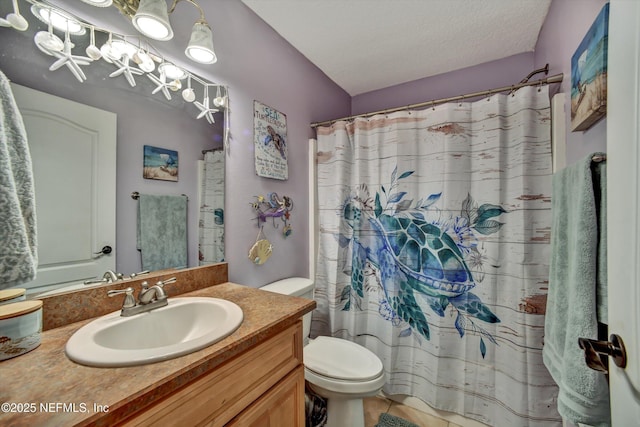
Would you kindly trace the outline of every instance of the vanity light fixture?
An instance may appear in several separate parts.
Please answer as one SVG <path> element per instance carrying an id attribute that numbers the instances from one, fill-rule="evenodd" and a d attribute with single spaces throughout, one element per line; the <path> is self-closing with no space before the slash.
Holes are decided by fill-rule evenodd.
<path id="1" fill-rule="evenodd" d="M 173 13 L 178 3 L 182 1 L 186 1 L 196 7 L 200 13 L 200 17 L 193 25 L 188 45 L 185 50 L 186 56 L 197 63 L 212 64 L 218 61 L 214 51 L 212 31 L 199 4 L 194 0 L 173 0 L 171 8 L 167 8 L 166 0 L 113 0 L 113 4 L 125 15 L 131 18 L 133 26 L 142 34 L 152 39 L 165 41 L 173 38 L 174 33 L 169 20 L 169 15 Z M 100 0 L 82 0 L 88 3 L 93 3 Z"/>
<path id="2" fill-rule="evenodd" d="M 146 75 L 156 86 L 152 94 L 161 92 L 167 100 L 172 101 L 170 91 L 181 91 L 185 78 L 187 88 L 181 93 L 184 101 L 190 103 L 196 99 L 193 83 L 196 82 L 204 88 L 204 101 L 194 103 L 199 112 L 197 119 L 204 118 L 211 124 L 215 123 L 214 114 L 223 108 L 228 115 L 228 108 L 224 108 L 228 103 L 228 87 L 214 84 L 197 76 L 189 71 L 165 60 L 157 50 L 140 36 L 124 36 L 82 20 L 70 13 L 59 9 L 46 2 L 35 0 L 25 0 L 32 4 L 31 13 L 48 26 L 47 31 L 37 31 L 34 37 L 35 44 L 42 53 L 57 59 L 48 69 L 52 71 L 67 68 L 80 83 L 86 81 L 87 77 L 82 68 L 100 60 L 114 65 L 117 69 L 109 74 L 110 79 L 123 76 L 132 88 L 136 86 L 135 76 Z M 14 13 L 0 19 L 0 27 L 8 27 L 22 32 L 25 28 L 14 15 L 19 16 L 17 0 L 15 0 Z M 82 38 L 87 45 L 84 51 L 88 56 L 79 55 L 72 38 Z M 212 101 L 215 106 L 211 107 L 207 88 L 217 86 L 216 96 Z M 106 40 L 99 49 L 96 45 L 96 33 L 101 33 Z M 115 6 L 117 1 L 129 5 L 133 4 L 137 7 L 139 0 L 112 0 Z M 103 0 L 81 0 L 85 3 L 108 6 Z M 54 28 L 65 33 L 64 42 L 53 32 Z M 228 131 L 228 120 L 225 120 L 225 135 Z M 131 38 L 138 40 L 136 44 L 130 43 Z M 157 63 L 158 75 L 153 75 Z M 174 0 L 174 8 L 176 3 L 183 0 Z"/>
<path id="3" fill-rule="evenodd" d="M 189 43 L 185 51 L 186 56 L 193 60 L 193 61 L 205 64 L 212 64 L 217 62 L 217 57 L 214 51 L 212 31 L 207 22 L 202 18 L 194 24 Z"/>
<path id="4" fill-rule="evenodd" d="M 165 0 L 140 0 L 136 13 L 132 18 L 132 24 L 139 32 L 146 36 L 155 40 L 169 40 L 173 38 L 174 33 L 169 21 L 167 6 Z"/>

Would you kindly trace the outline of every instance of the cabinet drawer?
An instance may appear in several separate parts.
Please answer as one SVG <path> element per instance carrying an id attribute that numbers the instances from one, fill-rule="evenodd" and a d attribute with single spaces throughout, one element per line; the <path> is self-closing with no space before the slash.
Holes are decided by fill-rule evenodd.
<path id="1" fill-rule="evenodd" d="M 222 426 L 266 392 L 294 369 L 302 364 L 302 324 L 300 320 L 296 324 L 237 356 L 167 397 L 155 403 L 124 422 L 123 426 L 176 425 L 200 426 L 198 425 Z"/>
<path id="2" fill-rule="evenodd" d="M 304 366 L 299 366 L 285 378 L 261 397 L 248 408 L 232 420 L 227 426 L 230 427 L 303 427 L 305 423 L 304 396 L 305 387 L 304 370 Z"/>

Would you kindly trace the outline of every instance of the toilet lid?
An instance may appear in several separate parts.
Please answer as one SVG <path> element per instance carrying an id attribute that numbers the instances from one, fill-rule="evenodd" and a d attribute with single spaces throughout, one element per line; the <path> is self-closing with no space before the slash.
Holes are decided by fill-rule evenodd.
<path id="1" fill-rule="evenodd" d="M 382 363 L 378 357 L 369 350 L 353 342 L 337 338 L 321 336 L 311 341 L 304 349 L 304 364 L 306 368 L 320 375 L 337 379 L 359 381 L 371 380 L 380 376 L 383 369 Z"/>

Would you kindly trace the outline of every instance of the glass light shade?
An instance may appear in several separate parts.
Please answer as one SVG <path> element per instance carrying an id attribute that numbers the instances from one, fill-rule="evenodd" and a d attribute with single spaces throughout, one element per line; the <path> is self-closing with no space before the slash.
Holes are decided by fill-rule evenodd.
<path id="1" fill-rule="evenodd" d="M 199 21 L 194 24 L 189 43 L 185 51 L 187 57 L 196 62 L 207 64 L 212 64 L 216 62 L 217 58 L 214 51 L 212 31 L 206 22 Z"/>
<path id="2" fill-rule="evenodd" d="M 81 0 L 85 3 L 98 7 L 107 7 L 112 5 L 112 0 Z"/>
<path id="3" fill-rule="evenodd" d="M 62 12 L 40 4 L 34 4 L 31 8 L 32 13 L 41 21 L 47 24 L 51 23 L 52 26 L 57 29 L 64 32 L 67 30 L 67 25 L 70 34 L 79 35 L 85 34 L 86 30 L 84 26 L 82 25 L 72 17 Z"/>
<path id="4" fill-rule="evenodd" d="M 169 22 L 167 6 L 165 0 L 141 0 L 136 13 L 132 19 L 132 23 L 135 28 L 144 35 L 155 40 L 169 40 L 173 38 L 173 31 Z"/>

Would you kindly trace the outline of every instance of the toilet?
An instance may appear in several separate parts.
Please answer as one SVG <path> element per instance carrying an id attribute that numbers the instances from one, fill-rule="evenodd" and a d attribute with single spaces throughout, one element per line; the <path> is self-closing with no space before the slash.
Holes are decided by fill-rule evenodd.
<path id="1" fill-rule="evenodd" d="M 353 342 L 344 339 L 322 336 L 312 339 L 308 339 L 311 323 L 311 312 L 303 316 L 304 357 L 305 379 L 313 391 L 327 400 L 327 427 L 364 427 L 363 397 L 376 396 L 386 382 L 382 362 L 373 352 Z M 296 277 L 284 279 L 264 286 L 260 289 L 276 293 L 313 299 L 314 282 L 309 279 Z"/>

